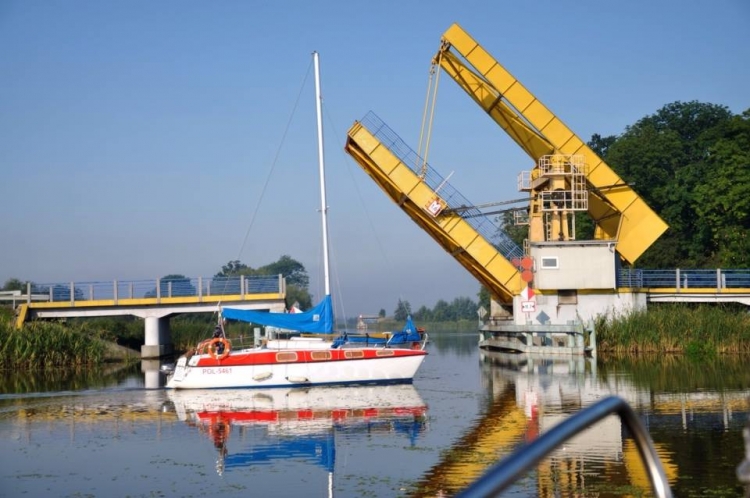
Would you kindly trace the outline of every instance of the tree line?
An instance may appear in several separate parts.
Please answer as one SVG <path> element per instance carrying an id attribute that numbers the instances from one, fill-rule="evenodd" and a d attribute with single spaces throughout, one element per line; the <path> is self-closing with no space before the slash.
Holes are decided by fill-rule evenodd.
<path id="1" fill-rule="evenodd" d="M 467 297 L 457 297 L 450 303 L 441 299 L 431 308 L 423 305 L 415 311 L 412 311 L 409 301 L 405 300 L 399 299 L 394 313 L 393 318 L 398 321 L 404 321 L 410 315 L 415 321 L 430 322 L 434 322 L 455 321 L 467 319 L 477 319 L 477 315 L 478 303 Z"/>

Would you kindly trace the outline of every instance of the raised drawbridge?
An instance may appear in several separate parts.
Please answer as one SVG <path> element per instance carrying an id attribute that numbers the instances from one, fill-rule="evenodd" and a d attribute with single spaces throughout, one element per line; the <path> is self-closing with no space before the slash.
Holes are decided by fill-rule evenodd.
<path id="1" fill-rule="evenodd" d="M 494 289 L 500 298 L 510 301 L 521 289 L 520 271 L 510 261 L 515 258 L 520 258 L 524 253 L 501 229 L 491 218 L 484 216 L 477 208 L 459 209 L 471 204 L 438 173 L 428 165 L 389 128 L 376 115 L 371 112 L 349 130 L 346 151 L 351 154 L 373 180 L 424 230 L 481 282 L 487 289 Z"/>
<path id="2" fill-rule="evenodd" d="M 433 64 L 442 68 L 534 161 L 535 168 L 525 176 L 520 189 L 529 193 L 529 242 L 574 240 L 574 229 L 570 228 L 576 211 L 586 211 L 595 224 L 595 240 L 611 241 L 622 260 L 632 264 L 667 229 L 667 225 L 649 207 L 603 160 L 457 24 L 453 24 L 444 34 Z M 345 149 L 374 181 L 423 229 L 485 286 L 500 303 L 510 303 L 526 284 L 520 275 L 524 252 L 490 219 L 475 208 L 378 118 L 371 113 L 349 129 Z"/>

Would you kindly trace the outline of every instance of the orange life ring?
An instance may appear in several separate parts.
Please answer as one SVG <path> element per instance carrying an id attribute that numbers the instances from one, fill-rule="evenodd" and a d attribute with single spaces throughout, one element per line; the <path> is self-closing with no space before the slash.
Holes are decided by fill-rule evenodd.
<path id="1" fill-rule="evenodd" d="M 231 343 L 228 339 L 219 337 L 221 338 L 215 338 L 211 340 L 208 345 L 208 353 L 212 356 L 217 360 L 221 360 L 225 358 L 229 355 L 231 347 Z M 221 354 L 218 353 L 219 348 L 219 344 L 223 344 L 223 350 Z"/>

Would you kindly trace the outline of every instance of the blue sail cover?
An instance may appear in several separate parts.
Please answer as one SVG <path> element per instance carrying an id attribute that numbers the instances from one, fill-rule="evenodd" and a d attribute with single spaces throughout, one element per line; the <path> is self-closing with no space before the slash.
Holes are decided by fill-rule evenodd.
<path id="1" fill-rule="evenodd" d="M 400 331 L 395 332 L 389 341 L 389 344 L 402 344 L 410 342 L 418 342 L 422 339 L 410 315 L 409 314 L 404 328 Z"/>
<path id="2" fill-rule="evenodd" d="M 245 310 L 226 307 L 222 309 L 222 317 L 247 322 L 255 324 L 274 327 L 308 333 L 333 333 L 334 320 L 331 296 L 327 295 L 318 305 L 308 311 L 299 313 L 274 313 L 251 310 Z"/>
<path id="3" fill-rule="evenodd" d="M 390 338 L 378 337 L 372 337 L 368 334 L 360 335 L 362 334 L 352 335 L 347 334 L 336 339 L 333 347 L 338 347 L 347 342 L 354 343 L 362 343 L 375 345 L 379 344 L 396 345 L 411 343 L 416 342 L 421 342 L 422 338 L 410 315 L 409 315 L 403 330 L 393 332 Z"/>

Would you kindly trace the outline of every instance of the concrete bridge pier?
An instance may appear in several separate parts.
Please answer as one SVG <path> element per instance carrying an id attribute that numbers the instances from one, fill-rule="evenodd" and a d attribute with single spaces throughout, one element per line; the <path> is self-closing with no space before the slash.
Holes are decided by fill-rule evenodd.
<path id="1" fill-rule="evenodd" d="M 149 360 L 141 360 L 141 371 L 144 375 L 144 387 L 147 389 L 159 389 L 165 386 L 166 381 L 166 377 L 161 371 L 161 367 L 163 363 L 161 360 Z"/>
<path id="2" fill-rule="evenodd" d="M 141 349 L 141 357 L 144 359 L 157 359 L 174 354 L 174 347 L 172 343 L 169 316 L 144 316 L 145 326 L 145 343 Z"/>

